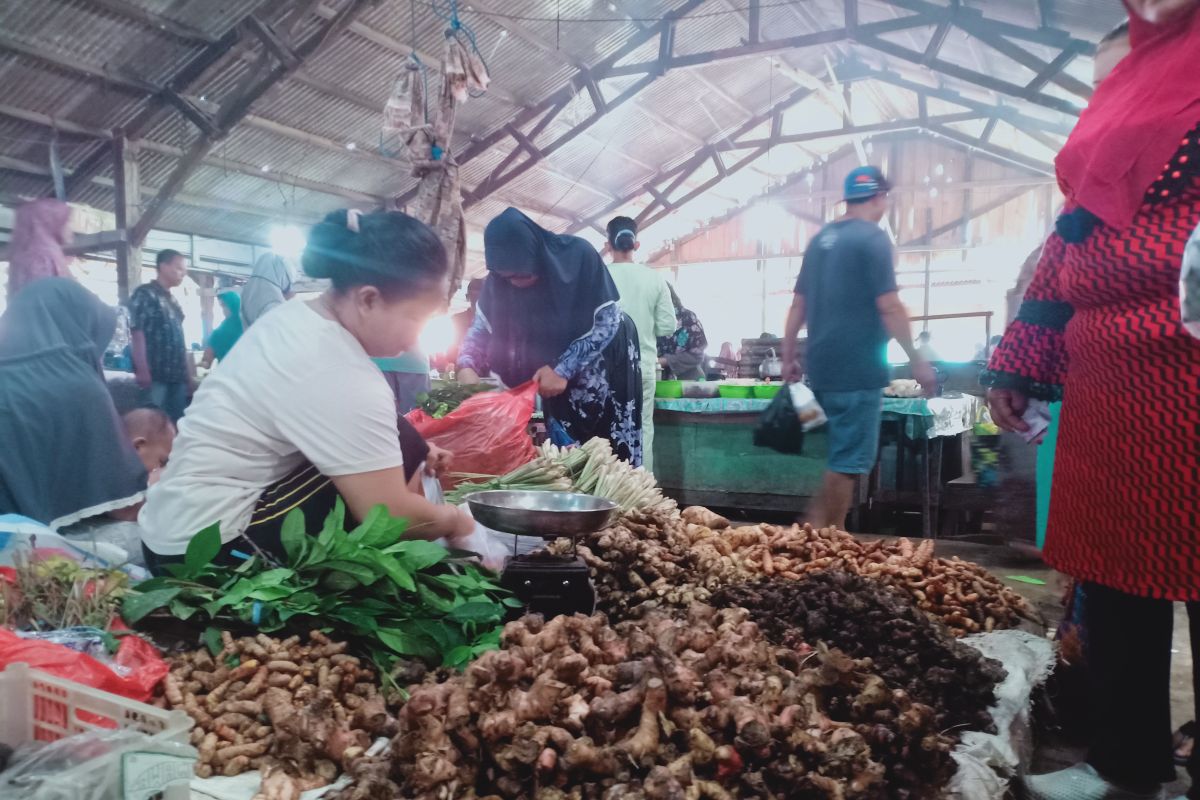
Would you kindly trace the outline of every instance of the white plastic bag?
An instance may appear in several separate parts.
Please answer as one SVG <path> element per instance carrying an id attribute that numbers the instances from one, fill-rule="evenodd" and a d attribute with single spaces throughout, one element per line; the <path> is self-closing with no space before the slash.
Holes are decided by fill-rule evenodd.
<path id="1" fill-rule="evenodd" d="M 801 382 L 796 382 L 789 385 L 790 392 L 793 406 L 802 424 L 802 428 L 806 433 L 826 423 L 827 417 L 811 389 Z"/>
<path id="2" fill-rule="evenodd" d="M 168 786 L 190 782 L 198 752 L 188 744 L 153 739 L 150 735 L 128 728 L 116 730 L 95 730 L 77 734 L 49 743 L 32 742 L 16 748 L 6 770 L 0 774 L 0 798 L 18 797 L 27 800 L 147 800 L 160 796 Z"/>

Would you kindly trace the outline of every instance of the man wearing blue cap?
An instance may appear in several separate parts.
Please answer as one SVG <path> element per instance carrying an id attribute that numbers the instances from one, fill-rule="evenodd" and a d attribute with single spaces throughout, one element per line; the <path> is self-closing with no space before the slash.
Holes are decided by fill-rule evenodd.
<path id="1" fill-rule="evenodd" d="M 889 236 L 878 226 L 887 211 L 890 185 L 878 167 L 864 166 L 851 170 L 844 184 L 845 215 L 822 228 L 807 248 L 786 325 L 782 349 L 786 381 L 798 381 L 795 355 L 797 335 L 807 322 L 808 333 L 806 357 L 807 380 L 828 418 L 829 459 L 822 487 L 808 509 L 807 521 L 817 526 L 843 526 L 851 504 L 857 476 L 869 473 L 876 463 L 882 414 L 882 389 L 890 383 L 885 351 L 889 340 L 895 338 L 909 357 L 913 374 L 928 394 L 936 387 L 936 374 L 913 344 L 908 312 L 899 298 L 894 271 L 894 255 Z"/>

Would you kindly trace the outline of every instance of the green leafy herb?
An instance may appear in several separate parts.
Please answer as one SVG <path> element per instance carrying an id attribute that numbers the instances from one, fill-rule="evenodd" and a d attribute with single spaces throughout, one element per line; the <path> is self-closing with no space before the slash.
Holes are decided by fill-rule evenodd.
<path id="1" fill-rule="evenodd" d="M 286 556 L 284 565 L 269 564 L 257 555 L 233 568 L 213 563 L 222 545 L 218 528 L 209 527 L 191 539 L 183 563 L 174 565 L 170 576 L 155 578 L 137 585 L 123 601 L 123 616 L 131 625 L 160 609 L 177 618 L 208 625 L 204 641 L 215 653 L 220 651 L 219 626 L 231 623 L 250 624 L 265 632 L 326 627 L 347 638 L 386 671 L 397 658 L 419 658 L 436 665 L 461 667 L 481 653 L 498 646 L 503 616 L 516 600 L 498 585 L 494 575 L 460 559 L 436 543 L 401 539 L 407 524 L 390 516 L 382 505 L 374 510 L 350 532 L 345 531 L 345 511 L 340 500 L 316 536 L 308 535 L 302 512 L 294 509 L 283 522 L 281 540 Z"/>

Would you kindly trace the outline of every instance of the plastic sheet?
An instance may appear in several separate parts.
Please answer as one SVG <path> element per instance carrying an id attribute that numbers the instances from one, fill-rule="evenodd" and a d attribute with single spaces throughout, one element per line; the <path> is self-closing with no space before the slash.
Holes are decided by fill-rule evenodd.
<path id="1" fill-rule="evenodd" d="M 156 686 L 167 674 L 169 666 L 153 646 L 138 636 L 130 635 L 122 637 L 117 651 L 110 662 L 101 661 L 62 644 L 34 639 L 26 639 L 5 628 L 0 628 L 0 671 L 14 663 L 26 663 L 32 668 L 94 688 L 143 702 L 149 700 Z"/>
<path id="2" fill-rule="evenodd" d="M 1024 631 L 1007 630 L 966 637 L 964 643 L 1001 662 L 1007 671 L 1007 677 L 996 689 L 996 702 L 990 710 L 998 733 L 992 734 L 975 731 L 965 732 L 952 755 L 959 768 L 950 783 L 947 796 L 956 800 L 1000 800 L 1006 796 L 1009 784 L 1029 762 L 1032 755 L 1032 739 L 1030 727 L 1030 704 L 1033 690 L 1048 678 L 1054 667 L 1055 653 L 1052 643 L 1044 638 Z"/>
<path id="3" fill-rule="evenodd" d="M 50 743 L 32 742 L 18 746 L 13 753 L 7 770 L 0 774 L 0 797 L 28 800 L 148 800 L 159 796 L 171 785 L 185 786 L 191 779 L 197 754 L 191 746 L 174 742 L 156 741 L 146 734 L 132 729 L 88 731 Z"/>

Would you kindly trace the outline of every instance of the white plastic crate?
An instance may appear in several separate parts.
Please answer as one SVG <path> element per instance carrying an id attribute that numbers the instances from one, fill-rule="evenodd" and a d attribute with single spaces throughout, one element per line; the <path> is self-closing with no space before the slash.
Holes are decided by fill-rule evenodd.
<path id="1" fill-rule="evenodd" d="M 13 746 L 33 741 L 52 742 L 81 732 L 132 728 L 149 735 L 152 741 L 187 744 L 193 721 L 185 712 L 177 710 L 168 711 L 38 671 L 21 662 L 0 671 L 0 743 Z M 57 776 L 66 784 L 73 778 L 80 786 L 113 779 L 120 772 L 119 755 L 86 761 Z M 189 795 L 187 784 L 171 787 L 165 794 L 166 800 L 186 799 Z"/>

